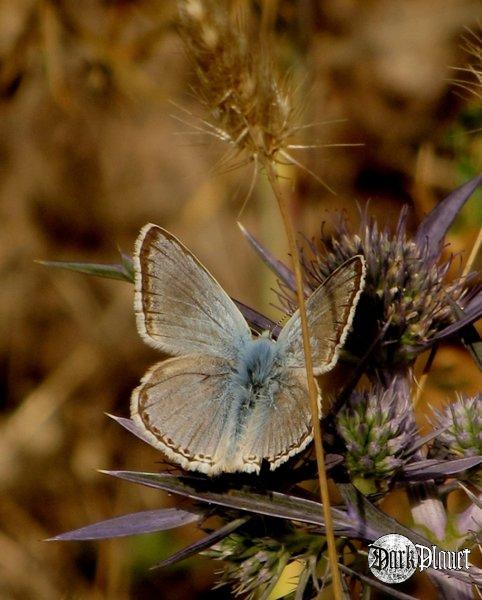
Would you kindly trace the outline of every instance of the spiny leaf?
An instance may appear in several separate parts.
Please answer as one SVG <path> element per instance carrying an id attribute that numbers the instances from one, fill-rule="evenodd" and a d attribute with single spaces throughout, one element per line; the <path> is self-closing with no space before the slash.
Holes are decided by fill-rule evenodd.
<path id="1" fill-rule="evenodd" d="M 468 308 L 464 310 L 457 306 L 460 315 L 457 320 L 457 321 L 446 327 L 440 331 L 431 338 L 430 343 L 434 341 L 440 340 L 456 333 L 461 333 L 461 330 L 473 323 L 482 317 L 482 295 L 481 293 L 479 302 L 474 304 Z"/>
<path id="2" fill-rule="evenodd" d="M 441 427 L 432 431 L 424 436 L 416 439 L 414 443 L 410 447 L 410 454 L 413 454 L 417 450 L 421 448 L 439 435 L 449 427 L 448 425 L 445 427 Z"/>
<path id="3" fill-rule="evenodd" d="M 104 413 L 109 417 L 116 421 L 120 425 L 140 439 L 150 445 L 152 445 L 152 443 L 148 436 L 136 425 L 132 419 L 116 416 L 108 413 Z"/>
<path id="4" fill-rule="evenodd" d="M 170 529 L 197 521 L 201 518 L 200 512 L 189 511 L 173 508 L 146 511 L 128 514 L 92 524 L 48 539 L 47 541 L 63 541 L 107 539 L 125 536 L 149 533 Z"/>
<path id="5" fill-rule="evenodd" d="M 469 322 L 469 324 L 464 325 L 459 331 L 460 336 L 465 346 L 466 346 L 478 368 L 482 371 L 482 341 L 476 328 Z M 453 301 L 451 303 L 453 309 L 459 320 L 459 323 L 463 323 L 467 316 L 466 312 Z M 472 311 L 477 315 L 477 319 L 482 314 L 482 294 L 479 294 L 480 298 L 478 303 Z"/>
<path id="6" fill-rule="evenodd" d="M 401 600 L 416 600 L 416 598 L 410 595 L 408 595 L 384 584 L 380 581 L 362 574 L 354 570 L 343 564 L 339 563 L 340 570 L 349 575 L 357 578 L 365 583 L 370 586 L 383 592 L 389 596 L 396 599 Z"/>
<path id="7" fill-rule="evenodd" d="M 458 482 L 459 487 L 463 489 L 469 498 L 472 502 L 474 504 L 479 508 L 482 509 L 482 502 L 479 497 L 478 497 L 466 486 L 461 482 Z"/>
<path id="8" fill-rule="evenodd" d="M 195 555 L 203 550 L 212 546 L 226 537 L 242 525 L 248 521 L 249 517 L 246 517 L 233 520 L 199 540 L 175 553 L 151 568 L 151 570 L 166 567 Z"/>
<path id="9" fill-rule="evenodd" d="M 48 261 L 38 260 L 36 262 L 45 266 L 50 267 L 63 269 L 94 276 L 118 280 L 126 281 L 130 283 L 134 283 L 134 278 L 133 271 L 130 270 L 126 263 L 120 264 L 103 264 L 80 262 Z"/>
<path id="10" fill-rule="evenodd" d="M 458 213 L 465 203 L 475 190 L 482 182 L 482 175 L 479 175 L 458 188 L 436 205 L 428 215 L 423 219 L 418 228 L 414 239 L 420 248 L 427 248 L 427 259 L 435 259 L 440 251 L 441 244 L 448 230 Z"/>
<path id="11" fill-rule="evenodd" d="M 187 477 L 180 477 L 165 473 L 148 473 L 128 471 L 100 471 L 109 475 L 122 479 L 188 497 L 195 500 L 218 505 L 233 509 L 312 524 L 324 528 L 320 503 L 302 498 L 276 492 L 261 493 L 247 489 L 236 489 L 230 488 L 224 491 L 214 491 L 212 482 L 203 478 Z M 351 530 L 350 524 L 346 519 L 346 514 L 341 510 L 334 508 L 332 510 L 335 523 L 335 529 L 342 531 Z"/>
<path id="12" fill-rule="evenodd" d="M 294 275 L 290 269 L 283 263 L 277 259 L 259 242 L 250 234 L 242 224 L 238 222 L 238 226 L 245 237 L 250 244 L 263 261 L 292 291 L 296 291 L 296 285 Z"/>
<path id="13" fill-rule="evenodd" d="M 254 309 L 237 300 L 233 299 L 238 308 L 248 322 L 251 328 L 259 333 L 266 331 L 270 331 L 276 338 L 281 328 L 273 321 L 263 315 Z"/>
<path id="14" fill-rule="evenodd" d="M 347 505 L 351 507 L 360 516 L 358 517 L 368 523 L 371 529 L 371 533 L 376 533 L 376 537 L 391 533 L 395 533 L 400 534 L 410 539 L 413 543 L 430 547 L 434 547 L 436 552 L 440 552 L 440 549 L 427 539 L 415 531 L 404 526 L 394 519 L 377 508 L 351 484 L 338 484 L 338 487 Z M 440 569 L 440 571 L 451 577 L 455 578 L 466 583 L 475 583 L 478 585 L 482 584 L 482 571 L 476 567 L 470 567 L 468 572 L 445 569 Z"/>
<path id="15" fill-rule="evenodd" d="M 411 464 L 405 465 L 402 470 L 403 478 L 409 480 L 425 480 L 453 475 L 474 467 L 482 463 L 482 456 L 473 456 L 464 458 L 451 460 L 442 460 L 432 459 L 419 461 Z"/>

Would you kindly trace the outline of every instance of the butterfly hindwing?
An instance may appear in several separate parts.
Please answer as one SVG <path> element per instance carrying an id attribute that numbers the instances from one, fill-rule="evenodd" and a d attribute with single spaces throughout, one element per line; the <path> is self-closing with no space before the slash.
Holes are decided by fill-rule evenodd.
<path id="1" fill-rule="evenodd" d="M 163 451 L 168 458 L 186 469 L 199 471 L 212 476 L 224 472 L 259 472 L 264 459 L 273 470 L 307 446 L 312 436 L 305 372 L 301 369 L 287 370 L 280 376 L 280 383 L 257 394 L 244 388 L 233 375 L 232 365 L 221 358 L 198 355 L 188 355 L 163 361 L 149 370 L 131 397 L 131 416 L 153 445 Z"/>
<path id="2" fill-rule="evenodd" d="M 158 447 L 171 460 L 186 469 L 199 471 L 211 475 L 227 470 L 227 457 L 231 454 L 236 422 L 232 410 L 236 403 L 236 394 L 231 385 L 231 366 L 225 359 L 200 355 L 187 355 L 166 360 L 152 367 L 145 375 L 140 386 L 133 392 L 131 403 L 131 415 L 133 420 L 148 436 L 153 446 Z"/>

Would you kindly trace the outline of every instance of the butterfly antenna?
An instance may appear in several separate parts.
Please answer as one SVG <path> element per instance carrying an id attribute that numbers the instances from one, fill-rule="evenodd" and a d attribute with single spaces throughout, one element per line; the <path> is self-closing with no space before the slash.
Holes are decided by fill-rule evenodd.
<path id="1" fill-rule="evenodd" d="M 280 331 L 289 319 L 291 317 L 288 315 L 283 315 L 277 322 L 273 322 L 270 327 L 266 330 L 268 333 L 270 339 L 276 339 L 279 335 Z M 277 307 L 280 310 L 279 308 Z"/>
<path id="2" fill-rule="evenodd" d="M 286 324 L 290 317 L 289 315 L 284 315 L 277 321 L 277 325 L 280 327 L 282 327 Z"/>

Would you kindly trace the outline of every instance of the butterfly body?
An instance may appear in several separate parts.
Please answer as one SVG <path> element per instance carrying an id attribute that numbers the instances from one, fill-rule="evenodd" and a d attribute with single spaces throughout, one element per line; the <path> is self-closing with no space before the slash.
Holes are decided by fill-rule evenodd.
<path id="1" fill-rule="evenodd" d="M 230 456 L 235 457 L 243 454 L 242 448 L 247 432 L 254 431 L 265 426 L 268 421 L 271 410 L 276 409 L 276 401 L 280 388 L 286 384 L 281 361 L 277 351 L 276 342 L 264 337 L 259 337 L 249 341 L 242 349 L 235 364 L 231 382 L 234 402 L 236 409 L 233 421 L 236 425 L 233 433 Z M 239 464 L 234 460 L 232 471 L 238 470 Z"/>
<path id="2" fill-rule="evenodd" d="M 248 393 L 248 402 L 251 406 L 255 402 L 257 398 L 266 398 L 272 395 L 273 388 L 279 388 L 280 366 L 280 362 L 275 341 L 263 337 L 259 337 L 251 340 L 243 346 L 236 364 L 234 374 L 234 379 L 237 384 Z"/>
<path id="3" fill-rule="evenodd" d="M 148 224 L 144 227 L 137 241 L 134 258 L 136 291 L 135 306 L 138 328 L 147 343 L 174 356 L 150 368 L 132 395 L 131 414 L 134 421 L 152 443 L 163 451 L 169 459 L 187 469 L 214 475 L 225 472 L 259 472 L 264 460 L 272 470 L 304 449 L 312 439 L 311 421 L 299 315 L 295 313 L 275 341 L 268 336 L 252 337 L 248 324 L 233 302 L 195 257 L 171 234 L 157 226 Z M 314 351 L 315 375 L 333 368 L 351 323 L 364 278 L 364 263 L 362 257 L 354 257 L 308 299 L 307 308 Z"/>

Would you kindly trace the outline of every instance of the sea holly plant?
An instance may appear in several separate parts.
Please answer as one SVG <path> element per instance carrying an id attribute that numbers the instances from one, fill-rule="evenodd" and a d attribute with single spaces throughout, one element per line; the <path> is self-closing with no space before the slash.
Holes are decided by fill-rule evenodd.
<path id="1" fill-rule="evenodd" d="M 108 475 L 190 499 L 183 509 L 162 509 L 121 516 L 54 537 L 57 541 L 96 539 L 155 532 L 195 522 L 206 533 L 202 539 L 169 557 L 160 557 L 159 568 L 201 552 L 223 564 L 219 585 L 229 585 L 234 593 L 250 598 L 269 598 L 278 583 L 294 567 L 296 574 L 290 593 L 296 600 L 313 598 L 329 586 L 335 599 L 375 588 L 397 598 L 410 597 L 374 578 L 367 565 L 367 546 L 384 534 L 399 533 L 415 543 L 434 547 L 436 553 L 469 545 L 477 549 L 482 521 L 480 503 L 480 399 L 458 400 L 452 412 L 434 416 L 434 431 L 421 438 L 414 419 L 412 369 L 417 356 L 426 350 L 433 351 L 448 336 L 459 337 L 479 366 L 482 361 L 479 335 L 473 325 L 482 314 L 482 289 L 470 273 L 450 281 L 447 276 L 450 263 L 442 259 L 445 234 L 464 204 L 482 181 L 482 175 L 467 182 L 439 203 L 422 221 L 412 237 L 406 228 L 407 210 L 402 211 L 396 231 L 380 227 L 366 210 L 355 234 L 343 220 L 331 238 L 297 243 L 288 209 L 289 194 L 281 184 L 278 169 L 287 163 L 309 172 L 293 153 L 304 148 L 296 138 L 303 126 L 289 79 L 278 76 L 265 42 L 240 8 L 248 3 L 223 3 L 213 0 L 180 0 L 180 32 L 197 76 L 192 92 L 204 110 L 204 116 L 184 124 L 228 147 L 222 166 L 253 165 L 253 174 L 248 199 L 260 171 L 264 171 L 280 210 L 288 240 L 291 264 L 285 265 L 244 229 L 243 234 L 280 280 L 278 294 L 286 317 L 299 310 L 314 442 L 272 471 L 265 464 L 257 465 L 258 473 L 222 473 L 212 476 L 183 471 L 179 474 L 158 472 L 106 471 Z M 305 300 L 348 260 L 363 266 L 353 325 L 339 358 L 347 374 L 344 385 L 319 419 L 310 345 L 324 344 L 307 329 Z M 428 574 L 443 598 L 469 598 L 473 587 L 482 584 L 482 571 L 474 566 L 465 571 L 431 570 Z M 43 264 L 134 283 L 133 260 L 122 254 L 118 264 L 54 263 Z M 394 489 L 404 489 L 412 506 L 413 528 L 407 528 L 385 514 L 376 504 Z M 272 339 L 280 335 L 280 327 L 255 309 L 235 300 L 255 335 L 268 330 Z M 447 497 L 453 489 L 462 489 L 471 505 L 457 516 L 447 511 Z M 114 416 L 117 423 L 149 445 L 153 439 L 137 420 Z M 328 475 L 338 492 L 339 502 L 331 506 L 326 481 Z M 319 481 L 323 502 L 315 492 Z"/>
<path id="2" fill-rule="evenodd" d="M 374 588 L 398 598 L 410 597 L 374 578 L 367 567 L 366 546 L 386 533 L 399 533 L 420 544 L 452 549 L 470 546 L 475 553 L 482 525 L 482 505 L 480 497 L 482 402 L 480 394 L 472 397 L 459 396 L 444 408 L 434 411 L 432 432 L 421 438 L 412 412 L 413 390 L 411 368 L 417 354 L 450 336 L 465 340 L 479 360 L 479 341 L 472 325 L 482 314 L 481 290 L 471 276 L 444 283 L 448 264 L 440 262 L 445 234 L 462 206 L 482 181 L 480 175 L 453 192 L 425 217 L 413 238 L 407 237 L 404 211 L 396 231 L 381 230 L 364 213 L 359 233 L 350 234 L 345 223 L 326 244 L 326 262 L 319 247 L 310 244 L 311 258 L 305 252 L 301 258 L 307 291 L 346 259 L 361 252 L 367 263 L 367 284 L 342 359 L 352 374 L 324 416 L 326 469 L 344 501 L 330 508 L 336 539 L 340 571 L 345 589 Z M 155 532 L 195 522 L 206 533 L 202 539 L 169 557 L 160 557 L 160 568 L 201 552 L 223 565 L 219 585 L 229 585 L 234 593 L 250 598 L 267 598 L 290 565 L 297 564 L 291 598 L 312 598 L 331 583 L 326 556 L 325 522 L 318 501 L 306 485 L 316 481 L 316 463 L 309 448 L 272 472 L 262 467 L 260 474 L 222 474 L 213 478 L 198 474 L 119 471 L 105 471 L 108 475 L 190 499 L 190 507 L 153 510 L 121 516 L 59 535 L 52 540 L 93 540 Z M 473 586 L 482 585 L 482 572 L 472 565 L 468 571 L 429 570 L 429 575 L 442 597 L 469 598 Z M 132 261 L 123 254 L 118 264 L 101 264 L 48 262 L 43 264 L 133 283 Z M 411 503 L 414 526 L 409 530 L 377 508 L 379 500 L 394 489 L 405 489 Z M 294 310 L 292 272 L 245 231 L 248 241 L 280 278 L 285 309 Z M 269 329 L 275 337 L 280 327 L 258 312 L 240 302 L 236 303 L 255 332 Z M 455 516 L 447 511 L 447 495 L 456 488 L 464 491 L 471 505 Z M 131 419 L 113 416 L 116 422 L 148 445 L 152 441 Z M 356 342 L 360 335 L 356 328 L 370 319 L 371 338 L 361 351 Z M 393 303 L 398 303 L 398 322 L 393 324 Z M 357 381 L 365 374 L 369 382 L 363 386 Z M 217 516 L 217 525 L 213 530 L 212 517 Z"/>
<path id="3" fill-rule="evenodd" d="M 379 227 L 378 223 L 364 211 L 357 231 L 351 234 L 346 220 L 342 218 L 331 238 L 317 241 L 301 240 L 302 262 L 307 294 L 314 289 L 335 269 L 349 257 L 360 254 L 365 257 L 367 268 L 366 280 L 352 332 L 345 346 L 345 358 L 363 359 L 366 371 L 376 377 L 382 375 L 385 368 L 392 369 L 397 366 L 402 370 L 411 366 L 418 355 L 439 341 L 462 330 L 466 337 L 472 331 L 471 324 L 482 315 L 482 293 L 474 273 L 448 282 L 446 276 L 453 259 L 443 260 L 442 255 L 445 234 L 462 206 L 482 181 L 482 176 L 478 176 L 460 187 L 437 205 L 420 224 L 414 236 L 409 236 L 406 227 L 408 208 L 402 209 L 395 232 Z M 244 229 L 245 236 L 259 255 L 276 274 L 280 283 L 278 297 L 286 313 L 290 314 L 296 309 L 292 273 Z M 479 354 L 477 334 L 473 334 L 474 351 Z"/>

